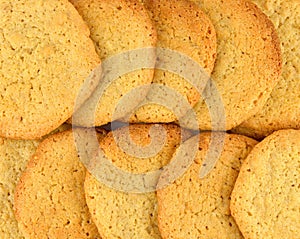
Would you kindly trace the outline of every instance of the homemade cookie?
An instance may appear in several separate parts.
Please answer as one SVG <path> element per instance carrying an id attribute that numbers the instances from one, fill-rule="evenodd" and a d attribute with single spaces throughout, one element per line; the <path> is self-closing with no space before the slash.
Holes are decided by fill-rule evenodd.
<path id="1" fill-rule="evenodd" d="M 46 238 L 100 238 L 96 227 L 92 221 L 86 204 L 83 187 L 86 171 L 85 167 L 79 160 L 72 131 L 66 131 L 51 136 L 43 141 L 38 147 L 36 152 L 29 162 L 26 169 L 22 175 L 15 192 L 15 213 L 19 226 L 20 230 L 26 238 L 35 238 L 39 239 Z"/>
<path id="2" fill-rule="evenodd" d="M 31 156 L 34 153 L 39 142 L 38 140 L 14 140 L 2 138 L 0 136 L 0 239 L 8 239 L 12 238 L 17 239 L 23 239 L 22 235 L 19 231 L 17 222 L 15 218 L 13 209 L 14 201 L 14 196 L 15 188 L 20 176 Z"/>
<path id="3" fill-rule="evenodd" d="M 291 128 L 300 129 L 300 100 L 299 96 L 300 88 L 300 64 L 299 60 L 300 50 L 300 30 L 298 26 L 300 25 L 300 2 L 297 0 L 291 0 L 287 1 L 283 0 L 253 0 L 267 16 L 271 19 L 275 26 L 281 41 L 281 45 L 283 60 L 283 64 L 282 75 L 277 85 L 273 90 L 271 95 L 262 109 L 252 117 L 244 122 L 233 131 L 236 132 L 259 138 L 266 136 L 277 130 Z"/>
<path id="4" fill-rule="evenodd" d="M 226 134 L 223 150 L 219 159 L 212 171 L 204 178 L 200 179 L 200 169 L 207 154 L 209 147 L 215 147 L 215 145 L 210 145 L 211 137 L 210 133 L 203 133 L 203 134 L 195 136 L 184 143 L 181 147 L 185 144 L 189 144 L 195 137 L 199 137 L 199 149 L 196 154 L 194 161 L 182 176 L 166 187 L 158 190 L 157 194 L 158 202 L 158 214 L 159 228 L 163 239 L 171 238 L 174 239 L 191 238 L 196 239 L 219 238 L 217 239 L 226 238 L 243 238 L 233 218 L 231 217 L 229 207 L 230 195 L 239 172 L 240 167 L 243 161 L 249 153 L 256 143 L 256 141 L 244 136 Z M 173 171 L 169 172 L 165 171 L 160 178 L 159 183 L 166 180 L 164 176 L 172 174 Z M 217 137 L 222 137 L 220 133 L 213 133 Z"/>
<path id="5" fill-rule="evenodd" d="M 97 52 L 104 63 L 103 65 L 104 71 L 111 75 L 118 72 L 115 78 L 111 79 L 104 78 L 93 95 L 82 107 L 73 118 L 73 123 L 77 125 L 88 126 L 94 125 L 100 126 L 124 116 L 132 110 L 139 102 L 145 98 L 148 91 L 149 85 L 152 81 L 154 72 L 155 58 L 156 32 L 146 11 L 140 2 L 136 0 L 71 0 L 71 1 L 88 25 L 91 32 L 91 37 L 94 42 Z M 137 93 L 133 93 L 124 103 L 120 102 L 121 98 L 133 90 L 140 87 L 144 88 Z M 114 115 L 117 105 L 122 104 L 119 112 Z"/>
<path id="6" fill-rule="evenodd" d="M 189 108 L 184 109 L 180 101 L 185 100 L 187 105 L 193 107 L 199 99 L 202 91 L 213 69 L 216 56 L 216 34 L 213 26 L 210 20 L 201 10 L 197 5 L 187 0 L 143 0 L 144 4 L 156 28 L 158 40 L 157 47 L 172 50 L 168 53 L 164 52 L 158 49 L 159 60 L 164 64 L 158 63 L 158 65 L 162 65 L 164 69 L 156 69 L 155 72 L 153 82 L 158 85 L 152 88 L 147 96 L 146 104 L 137 110 L 133 116 L 130 122 L 172 122 L 186 113 Z M 164 105 L 154 104 L 154 102 L 161 98 Z M 191 73 L 195 78 L 197 74 L 197 79 L 194 79 L 195 83 L 191 83 Z M 190 61 L 184 60 L 181 56 L 183 53 Z M 179 76 L 179 72 L 184 75 Z M 173 105 L 176 108 L 172 109 Z M 188 73 L 189 79 L 187 77 Z"/>
<path id="7" fill-rule="evenodd" d="M 282 130 L 274 133 L 266 138 L 254 148 L 245 161 L 242 166 L 231 196 L 231 211 L 245 239 L 256 239 L 260 238 L 267 239 L 292 239 L 299 238 L 300 232 L 300 223 L 299 225 L 300 214 L 300 131 L 294 130 Z"/>
<path id="8" fill-rule="evenodd" d="M 155 192 L 147 192 L 146 188 L 134 193 L 128 189 L 133 187 L 137 180 L 127 181 L 123 178 L 121 183 L 123 188 L 119 187 L 118 177 L 113 177 L 111 171 L 106 171 L 104 175 L 97 175 L 97 170 L 93 170 L 94 175 L 87 174 L 85 185 L 86 200 L 94 221 L 103 239 L 115 239 L 119 238 L 126 239 L 146 239 L 161 238 L 157 225 L 157 202 Z M 171 125 L 164 125 L 143 124 L 139 125 L 132 125 L 128 127 L 124 127 L 111 132 L 100 142 L 100 146 L 108 160 L 121 170 L 132 175 L 142 175 L 152 171 L 157 170 L 168 164 L 173 154 L 181 139 L 180 130 L 177 126 Z M 163 145 L 156 145 L 157 141 L 156 137 L 151 140 L 151 129 L 165 131 L 166 138 L 163 141 Z M 132 142 L 141 150 L 136 152 L 124 136 L 129 131 Z M 100 176 L 107 176 L 111 181 L 111 185 L 106 184 L 103 180 L 99 181 L 95 178 Z M 148 152 L 150 145 L 150 150 L 159 146 L 157 152 Z M 157 178 L 153 178 L 154 184 L 154 191 Z M 147 182 L 145 179 L 144 183 L 146 186 Z M 143 153 L 145 155 L 137 155 Z"/>
<path id="9" fill-rule="evenodd" d="M 67 0 L 16 0 L 10 1 L 0 0 L 0 47 L 1 51 L 0 58 L 0 135 L 4 137 L 29 139 L 38 138 L 49 133 L 63 123 L 72 115 L 77 95 L 83 83 L 100 61 L 89 35 L 89 30 L 76 10 Z M 81 98 L 80 102 L 88 97 L 97 84 L 96 79 L 90 79 L 85 95 Z"/>
<path id="10" fill-rule="evenodd" d="M 40 141 L 41 140 L 15 140 L 3 138 L 0 137 L 0 239 L 19 238 L 23 238 L 22 234 L 19 231 L 16 219 L 15 218 L 13 210 L 15 189 L 16 185 L 30 158 L 34 153 Z M 64 131 L 70 128 L 70 125 L 64 124 L 50 133 L 51 134 Z M 49 136 L 48 135 L 43 137 L 45 138 Z"/>
<path id="11" fill-rule="evenodd" d="M 211 76 L 213 84 L 208 84 L 202 95 L 204 97 L 195 105 L 194 110 L 197 115 L 200 130 L 228 130 L 238 125 L 256 113 L 262 108 L 279 78 L 281 71 L 281 57 L 279 40 L 274 27 L 270 20 L 252 3 L 244 0 L 228 0 L 224 1 L 214 0 L 192 0 L 197 3 L 210 18 L 213 23 L 216 30 L 217 38 L 217 56 L 215 67 Z M 184 120 L 186 127 L 194 127 L 190 123 L 191 115 L 188 113 Z"/>

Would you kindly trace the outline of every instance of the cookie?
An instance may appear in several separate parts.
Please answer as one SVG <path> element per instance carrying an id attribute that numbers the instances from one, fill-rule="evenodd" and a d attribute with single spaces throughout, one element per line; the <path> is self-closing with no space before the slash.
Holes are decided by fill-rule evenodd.
<path id="1" fill-rule="evenodd" d="M 202 130 L 229 130 L 240 124 L 247 119 L 259 111 L 265 103 L 279 79 L 281 71 L 282 64 L 279 40 L 275 28 L 270 20 L 251 2 L 244 0 L 228 0 L 224 1 L 214 0 L 192 0 L 197 3 L 210 18 L 216 30 L 217 38 L 217 57 L 214 69 L 211 78 L 211 82 L 207 86 L 203 93 L 203 98 L 198 102 L 194 108 L 198 121 L 198 127 Z M 189 126 L 192 115 L 188 114 L 183 121 L 185 126 L 193 128 L 195 126 Z"/>
<path id="2" fill-rule="evenodd" d="M 28 161 L 31 156 L 35 151 L 39 143 L 39 140 L 15 140 L 3 138 L 0 137 L 0 238 L 4 239 L 8 239 L 12 238 L 17 239 L 24 239 L 18 228 L 18 225 L 14 215 L 13 207 L 14 203 L 14 194 L 16 185 L 22 172 L 25 168 Z"/>
<path id="3" fill-rule="evenodd" d="M 40 138 L 49 133 L 63 123 L 72 115 L 77 95 L 81 87 L 94 68 L 99 65 L 100 61 L 89 35 L 88 28 L 74 7 L 66 0 L 33 0 L 9 1 L 0 0 L 0 47 L 1 51 L 0 58 L 1 65 L 0 70 L 0 136 L 18 139 L 31 139 Z M 87 85 L 88 90 L 81 100 L 85 100 L 97 84 L 97 79 L 91 79 Z"/>
<path id="4" fill-rule="evenodd" d="M 169 1 L 161 0 L 144 0 L 144 4 L 156 28 L 158 40 L 157 47 L 165 50 L 169 49 L 169 53 L 164 52 L 159 49 L 160 52 L 158 57 L 160 61 L 164 62 L 162 68 L 155 71 L 153 83 L 158 84 L 151 89 L 144 104 L 132 115 L 131 122 L 145 122 L 149 123 L 158 122 L 172 122 L 184 115 L 189 108 L 183 109 L 183 105 L 179 102 L 184 99 L 190 108 L 194 106 L 199 99 L 202 91 L 213 69 L 216 56 L 216 35 L 215 30 L 210 20 L 201 10 L 197 5 L 187 0 L 173 0 Z M 186 75 L 179 75 L 179 73 L 183 74 L 188 71 L 189 75 L 193 70 L 195 75 L 200 74 L 193 84 L 191 78 Z M 190 60 L 182 59 L 181 55 L 184 55 Z M 160 103 L 156 100 L 163 98 Z M 177 66 L 172 62 L 177 62 Z M 199 70 L 204 72 L 198 72 Z"/>
<path id="5" fill-rule="evenodd" d="M 113 176 L 108 170 L 105 175 L 111 179 L 112 185 L 108 185 L 104 180 L 99 181 L 94 169 L 94 176 L 88 173 L 85 182 L 85 189 L 87 204 L 90 210 L 93 219 L 103 239 L 115 239 L 119 238 L 126 239 L 146 239 L 161 238 L 157 225 L 157 202 L 155 192 L 147 191 L 134 192 L 126 189 L 131 188 L 138 181 L 127 181 L 123 179 L 121 183 L 125 185 L 125 189 L 118 187 L 118 178 Z M 142 174 L 159 169 L 168 163 L 172 156 L 181 139 L 179 127 L 172 125 L 139 124 L 121 128 L 111 132 L 100 142 L 100 147 L 104 152 L 107 159 L 120 169 L 131 174 Z M 151 140 L 151 127 L 155 130 L 159 130 L 165 131 L 166 137 L 162 145 L 157 145 L 157 138 Z M 136 151 L 130 145 L 124 137 L 128 130 L 132 141 L 140 150 Z M 150 145 L 150 149 L 159 146 L 157 153 L 149 152 L 144 148 Z M 137 155 L 140 153 L 145 153 L 145 155 Z M 148 182 L 144 181 L 145 185 Z"/>
<path id="6" fill-rule="evenodd" d="M 29 162 L 16 188 L 15 197 L 15 215 L 18 222 L 20 230 L 26 238 L 36 238 L 40 239 L 45 238 L 100 238 L 96 227 L 92 221 L 86 204 L 83 187 L 86 171 L 85 167 L 79 160 L 72 131 L 66 131 L 61 133 L 55 134 L 44 140 L 38 147 L 35 153 Z"/>
<path id="7" fill-rule="evenodd" d="M 119 74 L 108 83 L 104 83 L 106 78 L 101 80 L 102 82 L 97 89 L 97 91 L 82 107 L 73 118 L 73 123 L 77 125 L 86 126 L 94 125 L 99 126 L 103 125 L 124 116 L 142 100 L 145 98 L 148 91 L 148 85 L 152 82 L 155 63 L 155 52 L 154 48 L 156 44 L 156 32 L 150 19 L 145 9 L 139 1 L 135 0 L 71 0 L 71 1 L 88 25 L 91 32 L 91 37 L 94 42 L 97 52 L 104 63 L 103 68 L 104 72 L 119 72 Z M 142 86 L 142 90 L 130 97 L 130 100 L 126 100 L 126 103 L 120 103 L 122 97 L 126 95 L 133 90 Z M 116 107 L 121 104 L 122 110 L 115 114 Z M 135 69 L 136 65 L 141 65 L 141 68 Z M 147 65 L 153 69 L 145 69 Z M 126 72 L 125 68 L 130 70 L 132 72 Z M 129 51 L 131 55 L 127 56 Z"/>
<path id="8" fill-rule="evenodd" d="M 299 222 L 300 214 L 300 131 L 294 130 L 281 130 L 270 135 L 255 147 L 246 159 L 242 166 L 231 196 L 231 204 L 230 206 L 232 214 L 245 238 L 246 239 L 255 239 L 260 238 L 269 239 L 279 239 L 283 238 L 290 239 L 299 238 L 300 232 L 300 226 Z"/>
<path id="9" fill-rule="evenodd" d="M 15 218 L 13 209 L 14 201 L 14 194 L 16 185 L 30 158 L 34 154 L 37 147 L 41 140 L 16 140 L 4 138 L 0 137 L 0 186 L 0 208 L 2 209 L 0 212 L 0 238 L 6 239 L 7 238 L 23 238 L 23 237 L 18 228 L 17 222 Z M 70 129 L 70 125 L 64 124 L 49 134 L 52 134 Z M 44 138 L 48 137 L 47 134 Z"/>
<path id="10" fill-rule="evenodd" d="M 158 190 L 157 194 L 158 202 L 158 215 L 159 229 L 163 239 L 172 238 L 172 239 L 181 238 L 204 238 L 243 238 L 229 210 L 230 200 L 230 195 L 239 172 L 242 163 L 256 143 L 256 141 L 244 136 L 226 134 L 224 145 L 221 155 L 212 171 L 205 177 L 200 179 L 200 169 L 208 151 L 209 147 L 215 147 L 215 145 L 210 145 L 212 135 L 208 132 L 195 136 L 184 143 L 181 147 L 185 144 L 189 144 L 195 137 L 199 137 L 199 148 L 191 165 L 182 176 L 166 187 Z M 160 178 L 159 183 L 165 180 L 164 176 L 174 172 L 167 173 L 167 170 Z M 211 133 L 216 137 L 222 137 L 222 133 Z"/>
<path id="11" fill-rule="evenodd" d="M 300 101 L 299 97 L 300 87 L 300 76 L 299 72 L 300 68 L 300 64 L 298 60 L 300 52 L 300 30 L 298 27 L 300 23 L 300 3 L 296 0 L 287 1 L 281 0 L 260 0 L 253 0 L 260 8 L 271 20 L 274 24 L 278 33 L 281 43 L 283 62 L 283 66 L 281 78 L 276 86 L 273 90 L 269 98 L 262 109 L 256 114 L 237 127 L 234 131 L 243 134 L 258 138 L 262 138 L 277 130 L 293 128 L 296 129 L 300 129 Z"/>

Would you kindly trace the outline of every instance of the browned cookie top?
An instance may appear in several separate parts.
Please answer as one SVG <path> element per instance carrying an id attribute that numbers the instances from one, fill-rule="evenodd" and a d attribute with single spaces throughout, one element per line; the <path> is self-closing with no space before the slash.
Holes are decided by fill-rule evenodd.
<path id="1" fill-rule="evenodd" d="M 214 69 L 211 76 L 214 86 L 208 85 L 203 95 L 207 103 L 202 99 L 194 108 L 198 119 L 199 128 L 203 130 L 228 130 L 238 125 L 260 110 L 262 108 L 279 79 L 282 65 L 279 40 L 274 26 L 267 16 L 257 7 L 252 3 L 246 0 L 228 0 L 224 1 L 216 0 L 192 0 L 197 3 L 210 18 L 214 25 L 217 35 L 217 57 Z M 186 116 L 186 125 L 188 126 L 191 115 Z M 224 118 L 225 127 L 220 122 L 220 117 Z M 222 111 L 223 107 L 225 111 L 225 116 Z M 212 90 L 216 88 L 216 92 Z"/>

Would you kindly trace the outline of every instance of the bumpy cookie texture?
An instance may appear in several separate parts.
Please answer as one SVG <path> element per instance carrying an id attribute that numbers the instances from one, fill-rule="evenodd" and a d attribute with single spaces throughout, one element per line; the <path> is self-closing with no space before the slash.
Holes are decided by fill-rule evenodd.
<path id="1" fill-rule="evenodd" d="M 13 207 L 14 203 L 14 198 L 15 188 L 21 174 L 30 158 L 34 153 L 38 145 L 39 141 L 37 140 L 14 140 L 2 138 L 0 136 L 0 239 L 8 239 L 13 238 L 18 239 L 22 239 L 24 238 L 18 229 L 18 225 L 14 215 Z"/>
<path id="2" fill-rule="evenodd" d="M 101 84 L 105 90 L 101 95 L 94 94 L 82 107 L 77 113 L 76 119 L 73 118 L 73 123 L 85 126 L 89 126 L 93 124 L 100 126 L 124 116 L 142 100 L 146 97 L 148 90 L 146 86 L 152 82 L 154 71 L 153 69 L 141 69 L 136 70 L 134 66 L 142 62 L 146 63 L 142 67 L 150 66 L 154 69 L 155 63 L 155 52 L 154 48 L 156 44 L 156 32 L 150 19 L 145 9 L 139 1 L 133 0 L 71 0 L 71 1 L 88 25 L 91 32 L 91 37 L 94 42 L 97 52 L 102 60 L 107 64 L 112 57 L 116 57 L 123 58 L 127 51 L 132 51 L 136 49 L 143 49 L 144 54 L 131 62 L 129 56 L 127 61 L 117 69 L 115 65 L 104 67 L 104 73 L 108 67 L 112 67 L 112 71 L 117 72 L 127 68 L 131 70 L 126 75 L 118 75 L 108 86 L 104 86 L 104 81 Z M 144 85 L 144 87 L 142 91 L 131 96 L 124 104 L 120 102 L 121 98 L 134 89 Z M 117 105 L 122 104 L 120 112 L 114 115 Z M 90 107 L 92 111 L 87 111 Z M 98 91 L 101 90 L 100 85 Z M 149 50 L 151 46 L 153 49 Z"/>
<path id="3" fill-rule="evenodd" d="M 229 207 L 230 203 L 230 195 L 239 172 L 242 163 L 256 143 L 256 141 L 244 136 L 234 135 L 226 135 L 224 147 L 221 155 L 216 165 L 210 173 L 203 179 L 199 178 L 200 169 L 209 147 L 211 137 L 209 133 L 205 133 L 193 137 L 199 137 L 199 149 L 193 162 L 183 175 L 173 183 L 157 192 L 158 204 L 158 212 L 159 228 L 163 239 L 181 239 L 185 238 L 202 239 L 212 238 L 216 239 L 227 238 L 243 238 L 235 222 L 230 213 Z M 159 181 L 164 181 L 163 173 Z M 188 139 L 185 143 L 189 143 Z"/>
<path id="4" fill-rule="evenodd" d="M 262 110 L 236 128 L 235 132 L 245 134 L 254 137 L 261 138 L 268 135 L 277 130 L 290 128 L 299 129 L 300 127 L 300 64 L 299 60 L 300 52 L 300 31 L 299 27 L 300 23 L 300 2 L 297 0 L 283 1 L 285 0 L 253 0 L 260 8 L 271 20 L 275 26 L 281 41 L 281 45 L 283 60 L 283 64 L 282 75 L 277 85 L 273 90 L 271 95 L 262 109 Z"/>
<path id="5" fill-rule="evenodd" d="M 0 58 L 0 135 L 4 137 L 29 139 L 42 137 L 56 128 L 68 119 L 73 112 L 76 97 L 83 83 L 100 61 L 89 35 L 89 30 L 76 10 L 67 0 L 34 0 L 8 1 L 0 0 L 0 47 L 1 51 Z M 93 90 L 97 82 L 93 80 L 88 86 Z"/>
<path id="6" fill-rule="evenodd" d="M 15 218 L 13 209 L 14 203 L 14 197 L 15 189 L 16 185 L 30 158 L 35 152 L 40 140 L 18 140 L 8 139 L 0 137 L 0 209 L 0 239 L 19 238 L 24 238 L 20 231 L 19 231 L 17 222 Z M 64 124 L 50 133 L 51 134 L 64 131 L 70 129 L 71 125 Z M 47 135 L 43 137 L 44 139 L 50 135 Z"/>
<path id="7" fill-rule="evenodd" d="M 38 147 L 36 152 L 29 162 L 26 169 L 22 175 L 15 192 L 15 213 L 19 226 L 20 230 L 26 238 L 35 238 L 39 239 L 48 238 L 100 238 L 96 227 L 93 223 L 86 204 L 83 186 L 86 173 L 86 170 L 80 161 L 76 150 L 72 131 L 65 131 L 51 136 L 42 142 Z"/>
<path id="8" fill-rule="evenodd" d="M 157 224 L 157 201 L 155 192 L 139 193 L 135 193 L 120 191 L 119 187 L 110 187 L 102 181 L 98 181 L 93 175 L 87 174 L 85 185 L 86 200 L 94 221 L 98 228 L 100 235 L 105 239 L 116 239 L 120 238 L 125 239 L 146 239 L 161 238 Z M 159 169 L 169 162 L 173 154 L 181 139 L 180 130 L 177 126 L 169 125 L 161 125 L 166 132 L 166 139 L 162 147 L 155 155 L 148 157 L 146 155 L 142 158 L 136 156 L 127 142 L 123 141 L 122 137 L 127 133 L 128 127 L 121 128 L 109 133 L 100 143 L 100 147 L 104 152 L 106 157 L 117 167 L 122 170 L 135 174 L 142 174 Z M 158 125 L 133 125 L 129 126 L 130 135 L 133 142 L 139 147 L 147 147 L 151 142 L 151 137 L 149 131 L 151 127 L 158 127 Z M 123 145 L 122 148 L 117 145 L 118 140 Z M 131 183 L 122 181 L 123 184 Z M 112 178 L 112 181 L 117 179 Z"/>
<path id="9" fill-rule="evenodd" d="M 214 27 L 209 19 L 196 4 L 186 0 L 172 0 L 168 1 L 162 0 L 144 0 L 144 4 L 157 30 L 157 36 L 158 38 L 157 47 L 174 50 L 173 57 L 170 59 L 162 54 L 160 60 L 167 63 L 169 69 L 156 69 L 154 76 L 153 83 L 160 84 L 162 89 L 153 88 L 147 96 L 147 104 L 136 111 L 131 120 L 133 122 L 173 122 L 184 114 L 188 109 L 183 110 L 183 106 L 179 103 L 175 104 L 176 108 L 182 108 L 180 112 L 176 113 L 176 109 L 169 108 L 178 100 L 185 100 L 192 108 L 200 98 L 200 94 L 204 88 L 210 74 L 212 72 L 216 56 L 216 35 Z M 173 73 L 178 68 L 181 73 L 189 69 L 200 75 L 196 82 L 198 89 L 189 80 Z M 180 54 L 183 54 L 191 58 L 199 66 L 193 69 L 189 62 L 180 62 Z M 165 105 L 158 105 L 150 102 L 155 102 L 158 98 L 162 98 L 162 94 L 167 98 L 160 101 Z M 175 70 L 173 61 L 179 62 Z M 169 87 L 168 92 L 161 86 Z M 179 96 L 174 95 L 175 91 Z M 199 74 L 199 69 L 203 71 Z"/>
<path id="10" fill-rule="evenodd" d="M 300 232 L 300 223 L 299 225 L 300 212 L 300 131 L 294 130 L 284 130 L 273 133 L 256 146 L 244 162 L 232 193 L 231 208 L 232 213 L 241 231 L 246 239 L 256 239 L 260 238 L 269 239 L 279 239 L 283 238 L 292 239 L 299 238 Z"/>
<path id="11" fill-rule="evenodd" d="M 217 35 L 217 58 L 213 72 L 211 77 L 217 89 L 218 93 L 210 94 L 210 89 L 209 85 L 203 92 L 204 98 L 210 102 L 206 105 L 203 99 L 198 102 L 194 109 L 197 115 L 199 128 L 203 130 L 224 130 L 223 124 L 212 126 L 219 119 L 221 113 L 215 112 L 218 107 L 223 107 L 217 105 L 218 94 L 221 98 L 225 111 L 226 121 L 225 130 L 232 129 L 256 113 L 262 108 L 279 78 L 281 71 L 281 57 L 279 40 L 274 27 L 270 20 L 252 3 L 244 0 L 228 0 L 224 1 L 216 0 L 192 0 L 197 3 L 210 18 L 214 25 Z M 185 124 L 189 127 L 191 115 L 188 114 L 185 120 Z M 212 120 L 210 114 L 212 114 Z"/>

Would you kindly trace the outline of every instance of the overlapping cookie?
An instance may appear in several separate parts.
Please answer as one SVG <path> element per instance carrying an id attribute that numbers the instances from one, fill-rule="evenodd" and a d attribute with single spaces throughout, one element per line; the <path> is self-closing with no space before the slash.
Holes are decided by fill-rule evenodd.
<path id="1" fill-rule="evenodd" d="M 299 39 L 300 5 L 299 0 L 252 0 L 259 8 L 248 0 L 72 0 L 0 0 L 0 238 L 35 238 L 39 239 L 74 238 L 108 239 L 197 238 L 294 239 L 299 237 L 300 199 L 300 132 L 292 129 L 271 133 L 275 130 L 300 127 Z M 67 124 L 53 131 L 70 116 L 77 110 L 70 122 L 85 127 L 102 125 L 117 119 L 148 124 L 136 124 L 116 129 L 112 122 L 108 136 L 103 129 L 73 128 L 73 133 Z M 172 122 L 178 120 L 183 127 L 199 130 L 230 130 L 238 125 L 234 132 L 261 139 L 271 134 L 260 143 L 243 135 L 208 132 L 190 138 L 192 134 L 173 124 L 152 124 L 156 122 Z M 221 146 L 222 152 L 211 172 L 205 178 L 200 178 L 200 171 L 214 158 L 206 158 L 208 151 L 217 152 Z M 74 137 L 77 131 L 83 133 L 81 148 Z M 217 145 L 212 144 L 212 137 L 225 137 L 224 145 L 217 140 Z M 95 135 L 95 142 L 90 141 L 85 133 Z M 280 46 L 283 54 L 283 71 L 281 76 L 282 64 Z M 192 106 L 195 110 L 184 114 Z M 188 83 L 190 77 L 197 81 Z M 96 68 L 95 75 L 89 74 Z M 82 151 L 86 158 L 80 158 Z"/>
<path id="2" fill-rule="evenodd" d="M 72 0 L 71 1 L 88 25 L 91 32 L 91 37 L 94 42 L 97 52 L 103 62 L 102 66 L 104 73 L 99 86 L 96 90 L 93 95 L 82 107 L 73 118 L 73 123 L 77 125 L 86 126 L 90 126 L 95 125 L 100 126 L 123 117 L 135 107 L 139 102 L 145 98 L 153 78 L 155 62 L 155 58 L 156 32 L 150 19 L 144 7 L 138 0 Z M 121 104 L 122 97 L 128 95 L 131 91 L 132 95 Z M 137 92 L 132 92 L 135 89 L 142 89 Z M 117 106 L 122 110 L 117 112 Z"/>
<path id="3" fill-rule="evenodd" d="M 75 8 L 66 0 L 48 0 L 40 1 L 32 0 L 10 1 L 0 0 L 0 47 L 1 51 L 0 58 L 0 136 L 18 139 L 29 139 L 40 138 L 49 133 L 63 123 L 72 115 L 77 95 L 81 87 L 92 71 L 100 62 L 99 58 L 89 35 L 89 30 Z M 86 92 L 78 102 L 82 103 L 90 94 L 97 84 L 97 80 L 92 78 L 86 84 Z"/>
<path id="4" fill-rule="evenodd" d="M 281 43 L 283 62 L 283 66 L 281 78 L 275 88 L 274 88 L 270 97 L 260 111 L 249 119 L 244 122 L 233 131 L 235 132 L 251 136 L 251 137 L 262 138 L 277 130 L 290 128 L 299 129 L 300 127 L 300 100 L 299 96 L 300 88 L 300 65 L 299 61 L 300 47 L 300 31 L 299 27 L 300 21 L 300 5 L 299 1 L 295 0 L 286 1 L 282 0 L 253 0 L 260 8 L 271 20 L 274 24 L 278 33 Z"/>
<path id="5" fill-rule="evenodd" d="M 99 173 L 104 163 L 98 165 L 99 171 L 92 169 L 93 175 L 87 174 L 85 185 L 86 200 L 94 221 L 102 238 L 113 239 L 117 238 L 128 239 L 140 239 L 161 238 L 157 224 L 157 201 L 155 191 L 157 177 L 147 178 L 147 173 L 157 170 L 168 164 L 176 148 L 179 144 L 181 140 L 181 133 L 180 128 L 174 125 L 169 125 L 139 124 L 121 128 L 109 133 L 100 143 L 100 146 L 103 151 L 106 158 L 116 167 L 123 172 L 116 175 L 112 173 L 113 170 L 109 168 L 101 176 Z M 151 139 L 151 127 L 155 132 L 152 136 L 165 133 L 165 138 L 160 142 L 157 137 Z M 127 178 L 121 175 L 126 173 L 132 174 Z M 151 192 L 151 181 L 154 187 Z M 136 175 L 140 175 L 140 178 L 135 179 Z M 123 136 L 129 134 L 130 142 L 128 137 Z M 185 139 L 190 134 L 186 134 Z M 142 183 L 142 185 L 137 184 Z"/>
<path id="6" fill-rule="evenodd" d="M 16 185 L 30 158 L 35 152 L 36 149 L 41 140 L 14 140 L 0 137 L 0 209 L 0 238 L 6 239 L 9 238 L 23 238 L 23 236 L 20 232 L 18 228 L 17 222 L 15 218 L 13 209 L 14 205 L 14 197 L 15 189 Z M 52 134 L 64 131 L 70 129 L 70 125 L 64 124 L 50 133 Z M 49 137 L 45 136 L 44 138 Z"/>
<path id="7" fill-rule="evenodd" d="M 251 2 L 244 0 L 228 0 L 224 1 L 214 0 L 192 0 L 208 15 L 215 27 L 217 36 L 217 57 L 214 69 L 211 76 L 212 80 L 207 86 L 202 95 L 203 97 L 194 108 L 198 121 L 198 127 L 203 130 L 228 130 L 238 125 L 259 111 L 265 103 L 279 79 L 281 71 L 281 57 L 279 40 L 275 29 L 271 21 Z M 194 118 L 192 114 L 188 114 L 184 119 L 186 127 L 193 127 L 190 120 Z"/>
<path id="8" fill-rule="evenodd" d="M 215 30 L 210 20 L 197 5 L 187 0 L 172 0 L 168 1 L 162 0 L 146 0 L 141 2 L 143 2 L 150 15 L 157 32 L 158 61 L 156 66 L 159 67 L 155 71 L 152 88 L 147 96 L 147 100 L 143 104 L 131 117 L 130 122 L 145 122 L 149 123 L 160 122 L 172 122 L 185 114 L 189 108 L 193 107 L 200 98 L 200 94 L 203 90 L 213 68 L 216 56 L 216 37 Z M 186 103 L 187 107 L 185 107 L 182 101 Z M 180 55 L 184 55 L 187 59 L 185 59 Z M 165 48 L 170 51 L 164 52 Z"/>
<path id="9" fill-rule="evenodd" d="M 300 232 L 299 220 L 300 216 L 300 174 L 299 170 L 300 166 L 300 131 L 290 129 L 278 131 L 265 138 L 261 143 L 257 144 L 246 159 L 242 166 L 231 196 L 231 211 L 245 239 L 256 239 L 260 238 L 269 239 L 282 239 L 280 238 L 292 239 L 299 238 Z"/>
<path id="10" fill-rule="evenodd" d="M 25 168 L 30 158 L 34 153 L 39 143 L 39 140 L 16 140 L 1 138 L 0 136 L 0 238 L 5 239 L 13 238 L 18 239 L 23 239 L 23 235 L 19 231 L 17 222 L 15 218 L 13 209 L 15 188 L 20 176 L 22 172 Z"/>
<path id="11" fill-rule="evenodd" d="M 39 239 L 46 238 L 100 238 L 96 227 L 93 223 L 86 204 L 83 185 L 86 173 L 86 169 L 78 157 L 78 153 L 75 146 L 73 131 L 66 131 L 61 133 L 55 134 L 44 140 L 38 147 L 35 153 L 29 162 L 16 188 L 15 197 L 15 213 L 21 233 L 27 238 L 35 238 Z M 103 137 L 104 132 L 102 130 L 98 135 L 99 138 Z M 85 129 L 76 129 L 83 131 Z"/>
<path id="12" fill-rule="evenodd" d="M 211 145 L 211 134 L 215 134 L 215 137 L 222 137 L 222 133 L 205 133 L 197 135 L 183 143 L 179 148 L 185 144 L 189 144 L 195 137 L 199 137 L 199 144 L 194 161 L 184 174 L 166 187 L 158 190 L 157 194 L 158 200 L 158 214 L 159 228 L 163 239 L 174 239 L 191 238 L 195 239 L 218 238 L 243 238 L 235 222 L 230 213 L 229 207 L 230 203 L 230 196 L 242 163 L 257 142 L 244 136 L 234 135 L 225 135 L 224 147 L 220 157 L 217 163 L 209 175 L 204 178 L 200 179 L 200 169 L 208 152 L 209 147 L 216 147 L 216 145 Z M 164 181 L 169 181 L 166 177 L 177 172 L 173 171 L 163 173 L 158 184 L 165 184 Z"/>

